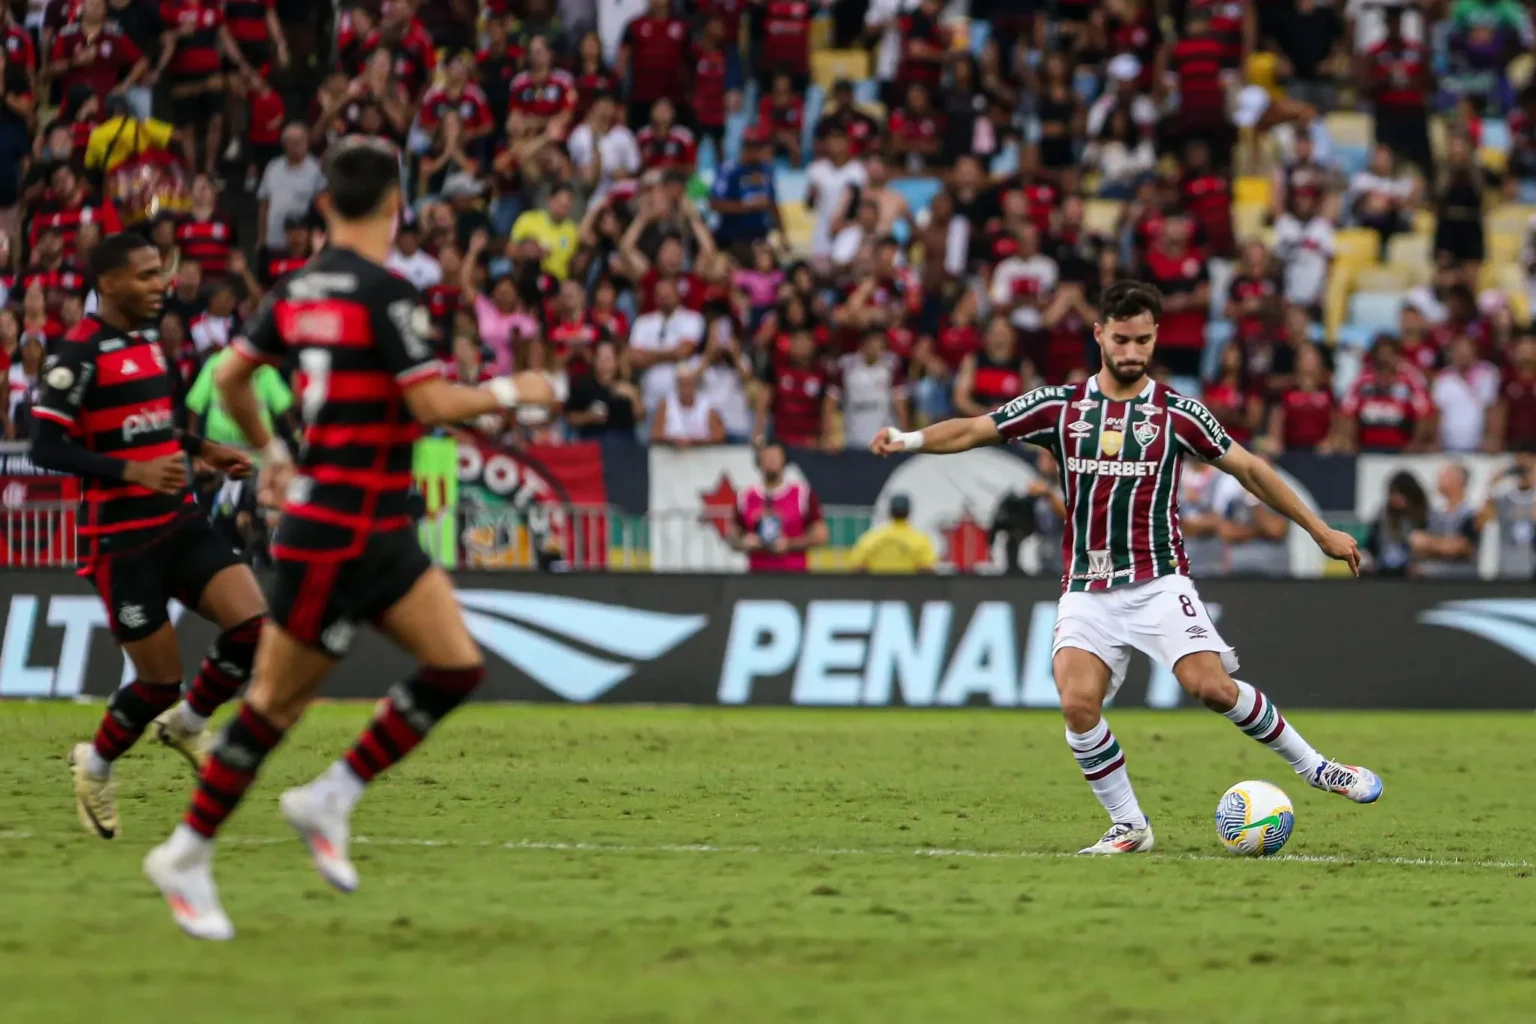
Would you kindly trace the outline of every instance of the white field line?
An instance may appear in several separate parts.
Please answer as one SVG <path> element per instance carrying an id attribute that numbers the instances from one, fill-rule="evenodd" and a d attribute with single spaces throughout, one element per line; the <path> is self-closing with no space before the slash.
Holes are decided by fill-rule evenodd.
<path id="1" fill-rule="evenodd" d="M 972 859 L 995 860 L 1035 860 L 1080 859 L 1071 851 L 992 851 L 946 848 L 871 848 L 688 844 L 634 844 L 544 840 L 466 841 L 360 835 L 352 837 L 353 844 L 387 847 L 442 848 L 497 848 L 512 851 L 538 851 L 625 854 L 783 855 L 816 857 Z M 1309 864 L 1358 864 L 1437 868 L 1511 869 L 1533 867 L 1532 862 L 1524 860 L 1465 860 L 1457 858 L 1410 857 L 1353 857 L 1334 855 L 1281 854 L 1263 860 Z M 1194 853 L 1152 853 L 1145 856 L 1156 861 L 1233 862 L 1241 857 Z M 233 837 L 220 840 L 227 845 L 260 846 L 292 843 L 292 839 L 273 837 Z M 0 841 L 57 840 L 64 836 L 42 836 L 23 830 L 0 831 Z"/>

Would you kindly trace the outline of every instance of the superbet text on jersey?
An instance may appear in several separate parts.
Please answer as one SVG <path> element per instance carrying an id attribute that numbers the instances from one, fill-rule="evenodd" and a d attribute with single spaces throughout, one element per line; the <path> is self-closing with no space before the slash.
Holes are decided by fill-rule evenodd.
<path id="1" fill-rule="evenodd" d="M 1112 400 L 1100 392 L 1096 377 L 1075 385 L 1043 387 L 1016 398 L 991 414 L 1003 438 L 1023 440 L 1051 451 L 1059 461 L 1068 513 L 1063 538 L 1064 590 L 1099 591 L 1170 575 L 1190 575 L 1176 509 L 1181 461 L 1188 456 L 1214 462 L 1229 451 L 1233 442 L 1204 405 L 1152 380 L 1131 400 Z"/>

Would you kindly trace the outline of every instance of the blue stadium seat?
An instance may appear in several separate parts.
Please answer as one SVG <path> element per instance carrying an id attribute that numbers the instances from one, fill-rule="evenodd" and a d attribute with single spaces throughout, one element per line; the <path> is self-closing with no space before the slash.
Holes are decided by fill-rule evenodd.
<path id="1" fill-rule="evenodd" d="M 1340 325 L 1336 334 L 1336 343 L 1339 349 L 1364 349 L 1369 347 L 1376 334 L 1369 329 L 1353 324 Z"/>
<path id="2" fill-rule="evenodd" d="M 1349 325 L 1366 329 L 1373 335 L 1381 331 L 1395 332 L 1399 329 L 1400 314 L 1407 297 L 1405 292 L 1367 291 L 1357 293 L 1351 298 L 1347 320 Z"/>
<path id="3" fill-rule="evenodd" d="M 1234 336 L 1234 325 L 1227 321 L 1211 321 L 1206 324 L 1205 333 L 1206 342 L 1201 359 L 1201 376 L 1207 379 L 1214 377 L 1218 368 L 1221 354 Z"/>
<path id="4" fill-rule="evenodd" d="M 1496 150 L 1502 152 L 1508 152 L 1512 144 L 1512 139 L 1507 123 L 1501 119 L 1485 119 L 1482 123 L 1482 137 L 1481 148 Z"/>
<path id="5" fill-rule="evenodd" d="M 879 81 L 872 79 L 859 80 L 854 85 L 854 97 L 856 103 L 863 104 L 879 102 Z"/>
<path id="6" fill-rule="evenodd" d="M 992 29 L 990 21 L 982 19 L 972 19 L 969 24 L 969 49 L 972 54 L 979 56 L 987 41 L 991 37 Z"/>
<path id="7" fill-rule="evenodd" d="M 789 168 L 782 164 L 778 164 L 775 171 L 774 184 L 777 199 L 779 203 L 803 203 L 808 189 L 807 174 L 803 169 Z"/>
<path id="8" fill-rule="evenodd" d="M 914 217 L 926 210 L 942 188 L 941 182 L 935 178 L 926 178 L 907 177 L 894 179 L 890 186 L 905 198 Z"/>
<path id="9" fill-rule="evenodd" d="M 1335 145 L 1333 152 L 1340 169 L 1346 179 L 1364 170 L 1369 162 L 1369 151 L 1365 147 L 1348 145 Z"/>
<path id="10" fill-rule="evenodd" d="M 805 95 L 802 140 L 803 163 L 808 164 L 814 157 L 814 142 L 825 99 L 824 93 L 820 86 L 811 83 Z"/>

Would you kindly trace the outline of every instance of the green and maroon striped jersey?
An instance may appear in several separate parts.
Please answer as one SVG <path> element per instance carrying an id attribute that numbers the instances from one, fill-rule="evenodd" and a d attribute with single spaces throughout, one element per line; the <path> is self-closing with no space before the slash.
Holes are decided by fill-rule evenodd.
<path id="1" fill-rule="evenodd" d="M 1050 450 L 1058 459 L 1068 513 L 1063 538 L 1064 590 L 1101 591 L 1169 575 L 1189 575 L 1180 528 L 1177 504 L 1181 459 L 1191 456 L 1211 462 L 1227 454 L 1233 442 L 1205 405 L 1151 380 L 1137 397 L 1122 402 L 1101 394 L 1096 377 L 1075 385 L 1042 387 L 1014 399 L 991 414 L 1003 439 L 1026 441 Z"/>

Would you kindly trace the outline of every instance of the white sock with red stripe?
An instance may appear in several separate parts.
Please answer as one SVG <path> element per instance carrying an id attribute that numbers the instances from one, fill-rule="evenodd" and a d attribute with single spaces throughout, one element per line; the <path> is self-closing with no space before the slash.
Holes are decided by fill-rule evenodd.
<path id="1" fill-rule="evenodd" d="M 1261 691 L 1242 681 L 1235 681 L 1238 691 L 1237 703 L 1232 709 L 1223 713 L 1244 733 L 1288 761 L 1295 772 L 1303 776 L 1310 776 L 1325 759 L 1286 721 L 1280 711 Z"/>
<path id="2" fill-rule="evenodd" d="M 1123 753 L 1106 723 L 1102 720 L 1086 733 L 1078 734 L 1067 728 L 1066 740 L 1094 794 L 1114 822 L 1144 827 L 1147 822 L 1132 788 Z"/>

